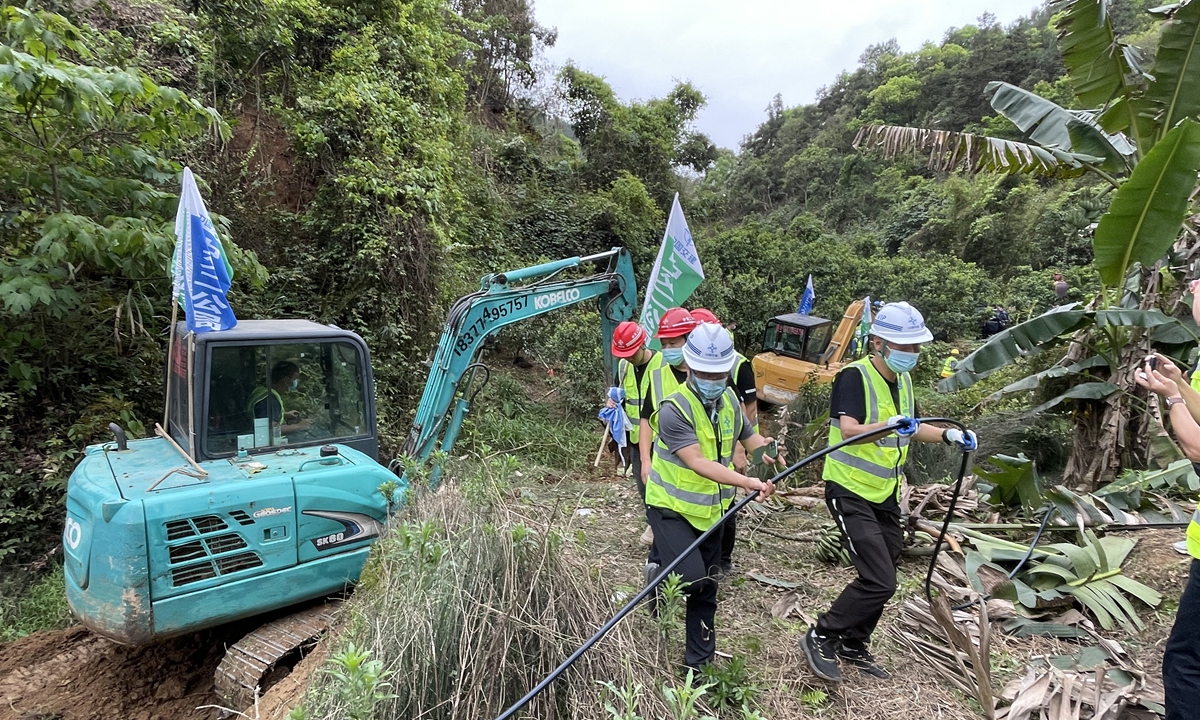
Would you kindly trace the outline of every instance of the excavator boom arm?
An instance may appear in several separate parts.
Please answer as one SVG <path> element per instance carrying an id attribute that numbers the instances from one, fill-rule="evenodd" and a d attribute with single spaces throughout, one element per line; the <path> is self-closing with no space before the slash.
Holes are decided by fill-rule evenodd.
<path id="1" fill-rule="evenodd" d="M 617 323 L 633 318 L 636 308 L 636 289 L 631 260 L 626 249 L 615 248 L 609 251 L 586 257 L 577 257 L 483 277 L 479 291 L 461 298 L 451 307 L 409 435 L 400 454 L 425 461 L 434 450 L 450 451 L 473 398 L 482 386 L 474 387 L 475 371 L 483 368 L 474 359 L 485 339 L 505 327 L 542 314 L 591 300 L 596 300 L 601 315 L 606 377 L 610 383 L 614 375 L 610 344 Z M 586 264 L 606 262 L 603 272 L 576 279 L 553 280 L 560 272 Z"/>

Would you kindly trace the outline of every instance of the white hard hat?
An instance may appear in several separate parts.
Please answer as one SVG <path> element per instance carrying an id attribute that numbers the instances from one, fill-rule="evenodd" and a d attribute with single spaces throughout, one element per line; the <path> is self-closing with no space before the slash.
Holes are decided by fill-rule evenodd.
<path id="1" fill-rule="evenodd" d="M 908 303 L 903 301 L 886 304 L 876 312 L 869 330 L 869 334 L 897 344 L 918 344 L 933 341 L 933 334 L 927 329 L 922 314 Z"/>
<path id="2" fill-rule="evenodd" d="M 717 373 L 727 373 L 732 369 L 737 357 L 732 337 L 722 326 L 712 323 L 701 323 L 688 334 L 683 351 L 686 364 L 693 371 Z"/>

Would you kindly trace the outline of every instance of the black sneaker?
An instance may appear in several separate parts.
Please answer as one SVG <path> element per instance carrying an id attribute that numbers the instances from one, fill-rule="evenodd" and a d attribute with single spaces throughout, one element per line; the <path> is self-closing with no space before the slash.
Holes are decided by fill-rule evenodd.
<path id="1" fill-rule="evenodd" d="M 879 665 L 864 643 L 857 640 L 842 639 L 837 645 L 836 652 L 837 656 L 857 668 L 863 673 L 879 679 L 890 679 L 890 674 Z"/>
<path id="2" fill-rule="evenodd" d="M 651 616 L 657 618 L 658 616 L 658 603 L 660 594 L 661 584 L 654 589 L 645 600 L 647 608 Z M 646 562 L 644 569 L 644 583 L 643 587 L 649 586 L 654 579 L 658 576 L 660 567 L 659 563 L 654 563 Z"/>
<path id="3" fill-rule="evenodd" d="M 819 635 L 814 627 L 809 629 L 803 637 L 800 644 L 809 665 L 815 675 L 822 679 L 832 682 L 841 683 L 842 675 L 838 666 L 837 655 L 838 637 Z"/>

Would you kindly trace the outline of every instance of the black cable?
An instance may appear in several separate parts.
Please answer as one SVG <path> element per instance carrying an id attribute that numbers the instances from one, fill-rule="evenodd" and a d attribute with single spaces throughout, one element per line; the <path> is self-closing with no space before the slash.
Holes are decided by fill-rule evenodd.
<path id="1" fill-rule="evenodd" d="M 1032 555 L 1046 528 L 1051 517 L 1059 509 L 1054 504 L 1047 504 L 1047 510 L 1032 541 L 1028 547 L 1025 554 L 1014 568 L 1008 573 L 1007 578 L 1012 581 Z M 980 602 L 991 599 L 991 593 L 952 607 L 954 611 L 964 610 Z"/>
<path id="2" fill-rule="evenodd" d="M 713 526 L 706 530 L 686 549 L 664 568 L 654 580 L 650 582 L 578 649 L 523 697 L 496 718 L 496 720 L 508 720 L 553 682 L 589 649 L 601 639 L 643 600 L 687 557 L 730 518 L 756 498 L 759 493 L 755 492 L 748 495 L 720 517 Z M 823 449 L 801 460 L 780 472 L 768 481 L 773 484 L 789 476 L 812 462 L 848 445 L 893 432 L 898 428 L 899 424 L 889 424 L 877 430 L 860 434 Z M 955 421 L 937 418 L 930 421 L 954 423 L 957 427 L 965 427 Z"/>

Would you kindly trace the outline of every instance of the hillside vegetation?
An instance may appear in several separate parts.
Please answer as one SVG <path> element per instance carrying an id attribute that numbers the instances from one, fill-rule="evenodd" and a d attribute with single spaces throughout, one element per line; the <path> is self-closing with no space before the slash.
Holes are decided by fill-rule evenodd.
<path id="1" fill-rule="evenodd" d="M 1053 305 L 1052 272 L 1065 273 L 1074 299 L 1088 300 L 1097 287 L 1087 230 L 1108 205 L 1101 182 L 1089 176 L 1059 180 L 995 174 L 935 174 L 917 157 L 892 161 L 851 148 L 856 133 L 865 123 L 912 124 L 1020 138 L 1019 130 L 990 110 L 983 85 L 999 79 L 1073 105 L 1046 9 L 1005 27 L 989 16 L 908 52 L 893 41 L 866 47 L 857 67 L 830 81 L 813 103 L 786 108 L 777 96 L 737 152 L 715 147 L 693 124 L 706 99 L 687 81 L 650 100 L 625 101 L 587 68 L 546 69 L 540 52 L 556 39 L 526 0 L 211 0 L 182 4 L 149 0 L 31 2 L 2 8 L 7 31 L 0 52 L 0 366 L 0 563 L 30 564 L 54 546 L 66 477 L 86 444 L 104 438 L 112 420 L 142 435 L 160 414 L 166 328 L 170 315 L 168 268 L 179 173 L 185 163 L 197 173 L 235 265 L 233 302 L 239 317 L 305 317 L 362 333 L 373 350 L 384 453 L 393 454 L 405 432 L 446 307 L 486 272 L 620 246 L 630 249 L 643 282 L 653 260 L 673 193 L 682 192 L 708 278 L 695 299 L 736 324 L 744 351 L 753 352 L 767 317 L 793 309 L 809 272 L 817 285 L 817 313 L 836 318 L 854 298 L 908 299 L 923 310 L 942 342 L 973 341 L 990 305 L 1005 304 L 1019 320 Z M 560 370 L 555 379 L 580 417 L 591 415 L 599 360 L 594 318 L 579 312 L 517 329 L 505 340 Z M 1116 2 L 1111 19 L 1120 33 L 1153 50 L 1157 26 L 1141 0 Z"/>

